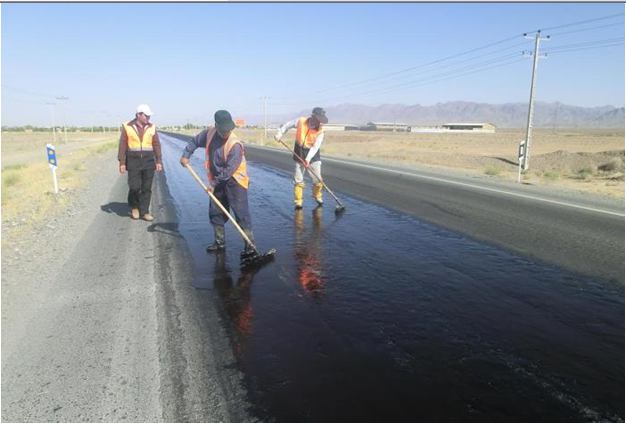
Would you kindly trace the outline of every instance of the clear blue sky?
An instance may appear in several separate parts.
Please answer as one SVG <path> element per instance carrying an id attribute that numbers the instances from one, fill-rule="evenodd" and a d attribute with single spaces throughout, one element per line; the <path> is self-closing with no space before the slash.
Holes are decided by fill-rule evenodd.
<path id="1" fill-rule="evenodd" d="M 57 120 L 65 114 L 68 124 L 117 124 L 133 115 L 135 105 L 145 102 L 152 107 L 156 124 L 211 123 L 213 111 L 223 107 L 250 121 L 262 112 L 261 96 L 268 96 L 270 114 L 297 112 L 318 105 L 328 107 L 344 103 L 377 105 L 387 103 L 431 105 L 440 102 L 460 100 L 493 103 L 528 102 L 532 58 L 523 58 L 520 51 L 532 49 L 533 40 L 524 39 L 523 32 L 552 27 L 543 33 L 553 36 L 541 46 L 550 56 L 540 60 L 537 83 L 537 101 L 554 101 L 581 106 L 624 105 L 624 4 L 520 4 L 400 4 L 283 4 L 279 3 L 245 4 L 69 4 L 2 4 L 2 125 L 50 125 L 53 107 L 44 103 L 56 101 Z M 562 25 L 615 14 L 622 16 L 557 28 Z M 503 40 L 508 41 L 463 55 L 467 51 Z M 57 95 L 70 98 L 66 101 L 54 100 Z M 605 47 L 614 40 L 621 44 Z M 455 58 L 437 61 L 458 54 Z"/>

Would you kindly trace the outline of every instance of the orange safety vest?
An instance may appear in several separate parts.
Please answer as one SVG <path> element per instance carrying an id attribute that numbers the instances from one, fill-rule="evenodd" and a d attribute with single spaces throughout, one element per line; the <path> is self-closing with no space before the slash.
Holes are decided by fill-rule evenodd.
<path id="1" fill-rule="evenodd" d="M 248 189 L 249 183 L 249 178 L 247 172 L 247 167 L 245 155 L 242 155 L 241 163 L 232 176 L 243 188 Z M 209 151 L 210 153 L 210 145 L 217 131 L 214 127 L 207 131 L 207 135 L 205 151 L 205 167 L 207 170 L 207 174 L 209 181 L 213 181 L 214 177 L 211 171 Z M 243 145 L 235 133 L 231 131 L 231 134 L 224 145 L 224 158 L 226 161 L 230 151 L 234 145 L 239 144 L 243 147 Z"/>
<path id="2" fill-rule="evenodd" d="M 318 135 L 323 132 L 323 126 L 317 129 L 313 129 L 309 128 L 308 123 L 308 117 L 300 117 L 296 125 L 296 144 L 305 148 L 309 149 L 313 146 Z"/>
<path id="3" fill-rule="evenodd" d="M 154 124 L 150 124 L 145 128 L 144 133 L 142 139 L 140 139 L 137 131 L 131 124 L 131 122 L 122 124 L 127 136 L 128 150 L 131 151 L 152 151 L 153 149 L 152 143 L 153 137 L 156 132 L 156 127 Z"/>

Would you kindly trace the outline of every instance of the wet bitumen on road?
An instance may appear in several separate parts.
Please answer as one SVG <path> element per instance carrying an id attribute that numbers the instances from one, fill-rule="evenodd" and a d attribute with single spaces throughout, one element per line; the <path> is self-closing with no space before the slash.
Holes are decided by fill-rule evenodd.
<path id="1" fill-rule="evenodd" d="M 227 250 L 221 255 L 208 255 L 204 249 L 212 240 L 212 229 L 208 221 L 208 197 L 177 162 L 185 143 L 163 135 L 167 186 L 177 208 L 178 230 L 188 244 L 193 255 L 195 288 L 211 295 L 206 307 L 217 307 L 223 317 L 237 363 L 244 376 L 253 415 L 265 421 L 579 421 L 624 421 L 624 289 L 527 259 L 338 192 L 347 212 L 336 217 L 332 198 L 326 195 L 324 207 L 315 208 L 308 180 L 304 210 L 293 211 L 291 175 L 256 162 L 248 162 L 251 181 L 249 196 L 254 232 L 259 250 L 278 249 L 274 263 L 243 273 L 239 268 L 239 253 L 244 243 L 232 225 L 227 225 Z M 192 156 L 192 165 L 200 172 L 204 150 Z"/>

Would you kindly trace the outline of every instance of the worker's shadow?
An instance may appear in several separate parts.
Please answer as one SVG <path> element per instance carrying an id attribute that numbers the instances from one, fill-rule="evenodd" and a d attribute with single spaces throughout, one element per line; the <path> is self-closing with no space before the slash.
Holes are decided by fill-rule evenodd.
<path id="1" fill-rule="evenodd" d="M 119 216 L 123 217 L 127 217 L 130 215 L 130 211 L 128 203 L 116 202 L 111 202 L 101 206 L 101 210 L 108 213 L 113 213 Z"/>
<path id="2" fill-rule="evenodd" d="M 153 223 L 147 227 L 148 232 L 159 233 L 172 236 L 179 238 L 185 238 L 178 232 L 178 223 L 172 222 L 165 222 L 163 223 Z"/>
<path id="3" fill-rule="evenodd" d="M 253 314 L 251 302 L 251 287 L 256 274 L 260 269 L 259 265 L 246 270 L 241 270 L 241 273 L 236 282 L 231 275 L 232 271 L 226 262 L 226 256 L 225 252 L 218 252 L 215 256 L 215 262 L 213 278 L 213 285 L 223 306 L 223 311 L 226 317 L 229 322 L 229 326 L 233 329 L 232 335 L 233 348 L 236 354 L 242 353 L 245 346 L 245 342 L 251 333 L 252 329 L 252 322 Z"/>

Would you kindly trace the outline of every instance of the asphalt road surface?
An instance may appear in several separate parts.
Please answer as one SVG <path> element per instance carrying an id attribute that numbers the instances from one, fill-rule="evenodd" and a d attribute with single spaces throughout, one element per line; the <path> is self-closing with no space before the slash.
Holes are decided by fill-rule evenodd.
<path id="1" fill-rule="evenodd" d="M 623 216 L 618 206 L 590 204 L 538 191 L 520 192 L 494 184 L 483 187 L 478 182 L 458 179 L 447 182 L 441 176 L 394 173 L 353 164 L 343 165 L 325 160 L 325 178 L 346 205 L 346 212 L 336 217 L 332 198 L 327 196 L 324 208 L 315 208 L 307 186 L 304 211 L 292 210 L 291 158 L 279 152 L 250 146 L 247 150 L 251 177 L 250 200 L 257 244 L 261 250 L 277 247 L 276 261 L 255 272 L 238 271 L 238 254 L 243 242 L 231 226 L 227 226 L 227 252 L 219 256 L 207 255 L 203 250 L 213 237 L 206 223 L 208 198 L 177 162 L 183 144 L 163 136 L 167 161 L 167 184 L 179 221 L 178 232 L 186 239 L 194 266 L 193 287 L 205 294 L 221 316 L 254 416 L 272 421 L 367 421 L 423 419 L 429 421 L 621 421 L 623 417 L 624 294 L 623 289 Z M 517 241 L 519 222 L 526 223 L 532 240 Z M 192 165 L 201 172 L 203 149 L 192 158 Z M 608 264 L 606 269 L 587 259 L 591 257 Z M 527 216 L 529 209 L 545 217 Z M 533 255 L 515 252 L 533 250 Z"/>
<path id="2" fill-rule="evenodd" d="M 134 221 L 129 218 L 126 175 L 119 176 L 113 153 L 107 158 L 100 157 L 92 163 L 96 176 L 91 187 L 70 209 L 71 215 L 52 220 L 34 232 L 34 249 L 24 252 L 18 262 L 10 263 L 3 248 L 2 285 L 2 422 L 66 422 L 99 421 L 160 422 L 249 421 L 245 393 L 239 383 L 241 376 L 234 366 L 234 357 L 215 309 L 206 307 L 203 294 L 192 287 L 188 246 L 177 232 L 175 211 L 168 198 L 164 175 L 156 175 L 151 209 L 157 217 L 155 222 Z"/>
<path id="3" fill-rule="evenodd" d="M 609 204 L 590 204 L 574 199 L 547 195 L 529 186 L 521 190 L 432 174 L 414 175 L 325 160 L 325 178 L 348 208 L 338 217 L 329 196 L 323 208 L 313 208 L 309 182 L 303 212 L 292 210 L 291 160 L 285 153 L 248 147 L 251 180 L 250 201 L 257 247 L 278 249 L 275 261 L 260 269 L 241 271 L 238 265 L 242 239 L 228 224 L 226 253 L 215 256 L 203 252 L 213 238 L 207 215 L 208 197 L 178 163 L 183 143 L 163 135 L 165 173 L 156 177 L 152 205 L 155 222 L 133 221 L 128 218 L 126 177 L 117 176 L 114 160 L 96 164 L 99 176 L 86 199 L 73 207 L 74 215 L 37 231 L 37 248 L 10 262 L 3 251 L 2 286 L 2 421 L 10 421 L 401 421 L 624 421 L 624 371 L 623 212 Z M 202 150 L 192 158 L 193 167 L 202 171 Z"/>
<path id="4" fill-rule="evenodd" d="M 444 175 L 426 171 L 414 171 L 353 161 L 325 159 L 323 163 L 323 176 L 333 191 L 344 192 L 354 197 L 390 208 L 465 235 L 503 247 L 520 254 L 542 260 L 583 274 L 615 281 L 624 285 L 624 202 L 587 199 L 583 196 L 550 193 L 534 187 L 497 183 L 463 177 Z M 249 146 L 246 153 L 250 159 L 291 172 L 293 167 L 286 151 Z"/>

